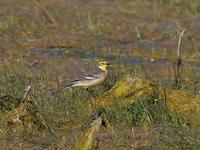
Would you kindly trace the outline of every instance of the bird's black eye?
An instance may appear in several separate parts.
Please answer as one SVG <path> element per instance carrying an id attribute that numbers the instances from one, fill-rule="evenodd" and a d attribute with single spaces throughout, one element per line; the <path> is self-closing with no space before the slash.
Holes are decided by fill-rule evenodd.
<path id="1" fill-rule="evenodd" d="M 108 65 L 108 63 L 104 61 L 103 61 L 98 64 L 100 65 Z"/>

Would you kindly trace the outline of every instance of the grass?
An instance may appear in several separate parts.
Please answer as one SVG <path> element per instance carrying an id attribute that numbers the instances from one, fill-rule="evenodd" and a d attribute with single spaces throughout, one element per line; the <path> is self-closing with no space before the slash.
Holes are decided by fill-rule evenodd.
<path id="1" fill-rule="evenodd" d="M 184 125 L 186 122 L 183 118 L 176 116 L 170 113 L 169 109 L 165 103 L 163 99 L 159 98 L 157 95 L 153 95 L 145 99 L 139 99 L 135 104 L 125 107 L 120 108 L 120 106 L 117 107 L 119 108 L 112 110 L 106 110 L 106 117 L 107 115 L 109 121 L 118 124 L 138 125 L 143 124 L 156 124 L 154 125 L 165 124 L 175 126 L 184 126 Z"/>
<path id="2" fill-rule="evenodd" d="M 31 71 L 28 68 L 18 69 L 22 65 L 20 63 L 19 66 L 11 65 L 9 69 L 4 69 L 5 75 L 1 77 L 2 79 L 1 93 L 1 97 L 7 95 L 6 99 L 1 98 L 1 100 L 6 100 L 9 104 L 1 103 L 1 112 L 6 112 L 13 109 L 21 103 L 27 85 L 31 85 L 32 89 L 27 99 L 30 101 L 29 113 L 31 118 L 25 118 L 26 121 L 33 122 L 32 127 L 27 129 L 23 129 L 21 133 L 17 135 L 21 137 L 23 136 L 30 141 L 34 141 L 36 136 L 40 138 L 45 137 L 49 137 L 42 142 L 47 142 L 49 147 L 56 147 L 61 144 L 58 140 L 63 136 L 67 136 L 60 133 L 60 131 L 73 127 L 75 131 L 79 132 L 89 127 L 95 116 L 95 112 L 91 116 L 85 117 L 76 116 L 76 112 L 81 104 L 88 100 L 88 96 L 84 89 L 69 89 L 62 92 L 55 96 L 50 95 L 49 89 L 45 86 L 48 82 L 45 78 L 46 75 L 42 73 L 37 76 L 26 74 Z M 156 95 L 152 95 L 146 99 L 139 99 L 136 104 L 124 107 L 117 104 L 115 108 L 113 109 L 100 110 L 101 114 L 103 112 L 111 125 L 115 128 L 115 126 L 142 126 L 147 124 L 150 126 L 171 126 L 175 128 L 183 128 L 187 127 L 187 119 L 171 114 L 166 105 L 163 99 L 162 99 Z M 115 82 L 128 73 L 134 75 L 143 73 L 141 70 L 130 68 L 123 69 L 123 66 L 119 65 L 118 67 L 114 67 L 110 73 L 107 80 L 103 85 L 93 89 L 97 97 L 101 95 L 105 91 L 111 88 Z M 190 147 L 196 147 L 199 145 L 199 141 L 195 138 L 189 137 L 184 139 L 186 143 L 189 142 Z M 127 143 L 124 139 L 123 135 L 119 134 L 116 138 L 115 142 L 111 144 L 117 145 L 116 140 L 120 143 Z M 14 135 L 13 131 L 5 126 L 0 130 L 3 130 L 5 136 L 7 134 Z M 161 140 L 164 144 L 166 141 L 166 136 L 161 134 Z M 70 144 L 73 148 L 74 141 Z M 67 134 L 66 130 L 64 133 Z"/>
<path id="3" fill-rule="evenodd" d="M 77 77 L 69 74 L 73 69 L 69 62 L 74 62 L 83 63 L 82 58 L 90 58 L 89 62 L 95 61 L 97 57 L 109 59 L 114 64 L 106 82 L 102 85 L 93 89 L 96 96 L 101 96 L 105 91 L 110 89 L 114 84 L 117 81 L 127 74 L 153 80 L 161 84 L 166 87 L 172 87 L 174 85 L 163 79 L 169 76 L 168 66 L 164 65 L 157 65 L 148 60 L 168 60 L 168 64 L 172 70 L 171 64 L 176 58 L 176 47 L 178 36 L 180 30 L 186 27 L 187 33 L 184 37 L 181 51 L 183 63 L 185 67 L 180 74 L 183 79 L 179 88 L 185 87 L 195 94 L 197 94 L 200 88 L 198 83 L 194 85 L 198 80 L 200 75 L 198 69 L 189 64 L 193 64 L 198 63 L 199 57 L 199 44 L 192 41 L 199 41 L 198 22 L 194 22 L 198 19 L 200 2 L 197 0 L 192 0 L 187 2 L 183 2 L 179 0 L 172 0 L 168 1 L 162 0 L 124 1 L 119 0 L 102 3 L 95 1 L 84 5 L 79 1 L 74 2 L 70 0 L 63 4 L 54 0 L 41 2 L 41 7 L 37 7 L 33 2 L 25 2 L 21 0 L 14 5 L 13 2 L 6 2 L 5 5 L 1 5 L 0 13 L 3 17 L 0 20 L 0 74 L 0 112 L 3 114 L 13 110 L 21 104 L 27 86 L 31 84 L 31 91 L 28 95 L 27 99 L 28 103 L 28 115 L 19 119 L 25 120 L 27 129 L 18 127 L 19 132 L 12 130 L 13 126 L 5 125 L 0 127 L 0 132 L 3 136 L 18 137 L 20 141 L 8 140 L 11 147 L 16 144 L 20 149 L 20 142 L 30 141 L 27 145 L 52 148 L 59 148 L 63 146 L 72 148 L 81 131 L 88 128 L 95 116 L 95 112 L 91 116 L 83 117 L 77 116 L 76 112 L 83 103 L 88 100 L 88 96 L 83 89 L 72 89 L 66 90 L 54 96 L 51 95 L 51 90 L 57 88 L 60 84 L 60 79 L 67 79 L 66 82 Z M 200 143 L 195 133 L 186 132 L 182 131 L 187 127 L 188 131 L 187 119 L 170 113 L 163 99 L 156 95 L 152 95 L 146 99 L 139 99 L 136 104 L 124 107 L 117 105 L 114 109 L 98 110 L 103 113 L 115 130 L 120 131 L 116 126 L 126 129 L 131 126 L 145 126 L 146 124 L 151 127 L 166 126 L 172 127 L 176 132 L 171 131 L 160 133 L 160 142 L 157 146 L 167 146 L 172 148 L 191 149 L 198 149 Z M 51 49 L 51 45 L 54 41 L 48 43 L 51 39 L 61 41 L 68 39 L 61 44 L 57 44 L 57 47 L 61 46 L 66 53 L 61 56 L 45 56 L 35 55 L 31 52 L 42 47 L 42 53 L 47 49 Z M 114 145 L 123 144 L 128 146 L 125 134 L 129 135 L 125 131 L 116 135 L 114 143 L 108 136 L 108 141 Z M 149 40 L 159 43 L 158 50 L 147 45 Z M 138 63 L 133 63 L 126 58 L 140 58 L 144 64 Z M 73 51 L 79 49 L 83 53 L 73 55 Z M 159 71 L 154 71 L 157 67 L 161 67 Z M 72 44 L 75 40 L 78 44 Z M 35 142 L 41 139 L 41 143 Z M 180 14 L 186 21 L 179 16 Z M 29 7 L 33 5 L 36 7 Z M 43 42 L 47 43 L 45 46 Z"/>

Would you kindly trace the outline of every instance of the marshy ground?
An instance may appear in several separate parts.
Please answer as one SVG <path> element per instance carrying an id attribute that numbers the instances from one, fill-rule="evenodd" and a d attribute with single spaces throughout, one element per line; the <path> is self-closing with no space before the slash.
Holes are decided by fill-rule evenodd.
<path id="1" fill-rule="evenodd" d="M 93 88 L 96 99 L 128 74 L 134 77 L 149 80 L 165 88 L 185 90 L 195 96 L 199 96 L 200 92 L 200 10 L 200 0 L 183 1 L 179 0 L 108 0 L 41 0 L 11 0 L 7 1 L 1 0 L 0 5 L 0 111 L 0 144 L 2 149 L 74 149 L 77 142 L 95 119 L 96 111 L 87 116 L 81 116 L 78 112 L 82 105 L 88 101 L 88 95 L 83 88 L 68 89 L 55 95 L 49 93 L 85 73 L 91 72 L 100 58 L 107 60 L 112 64 L 107 80 L 102 85 Z M 199 126 L 194 126 L 188 123 L 188 119 L 170 112 L 156 94 L 144 99 L 140 99 L 134 104 L 124 107 L 118 105 L 114 108 L 103 110 L 111 128 L 102 127 L 96 139 L 96 149 L 190 149 L 194 150 L 200 148 L 200 141 Z M 174 68 L 176 67 L 178 36 L 185 29 L 181 44 L 181 57 L 182 61 L 180 75 L 180 83 L 177 87 L 174 83 Z M 25 90 L 28 86 L 32 86 L 26 98 Z M 159 103 L 150 103 L 157 98 Z"/>

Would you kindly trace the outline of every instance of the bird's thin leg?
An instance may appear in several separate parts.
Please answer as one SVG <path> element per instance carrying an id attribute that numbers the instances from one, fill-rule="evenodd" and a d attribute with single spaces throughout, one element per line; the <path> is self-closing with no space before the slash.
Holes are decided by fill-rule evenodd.
<path id="1" fill-rule="evenodd" d="M 96 97 L 93 92 L 94 91 L 90 90 L 87 88 L 88 93 L 94 98 Z"/>
<path id="2" fill-rule="evenodd" d="M 98 117 L 98 113 L 96 109 L 96 105 L 94 101 L 94 97 L 95 97 L 91 90 L 90 91 L 87 87 L 86 90 L 88 92 L 90 101 L 92 107 L 94 107 L 94 111 L 96 111 L 92 114 L 95 115 L 92 117 L 97 118 Z"/>
<path id="3" fill-rule="evenodd" d="M 94 96 L 93 94 L 87 87 L 86 89 L 87 93 L 88 91 L 90 101 L 93 106 L 94 104 L 93 100 Z"/>

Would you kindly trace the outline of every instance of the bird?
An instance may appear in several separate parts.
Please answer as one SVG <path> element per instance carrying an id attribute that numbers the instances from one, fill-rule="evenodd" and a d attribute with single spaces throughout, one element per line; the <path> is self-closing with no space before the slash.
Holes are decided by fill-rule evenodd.
<path id="1" fill-rule="evenodd" d="M 89 88 L 100 84 L 106 79 L 108 73 L 107 66 L 110 65 L 107 61 L 103 60 L 105 61 L 100 61 L 98 64 L 98 72 L 96 72 L 83 76 L 76 80 L 70 82 L 63 87 L 52 93 L 54 94 L 59 92 L 67 88 L 77 87 L 81 87 L 85 88 L 89 93 Z"/>

